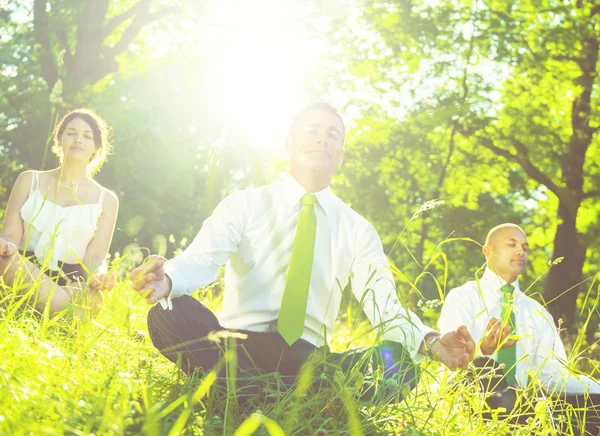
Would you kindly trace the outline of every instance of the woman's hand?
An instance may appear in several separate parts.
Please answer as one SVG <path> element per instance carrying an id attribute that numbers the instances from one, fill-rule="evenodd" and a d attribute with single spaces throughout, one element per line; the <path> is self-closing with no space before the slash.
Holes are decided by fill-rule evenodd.
<path id="1" fill-rule="evenodd" d="M 89 284 L 90 289 L 96 291 L 108 291 L 112 289 L 116 284 L 117 277 L 115 271 L 108 272 L 110 273 L 97 274 L 93 276 Z"/>
<path id="2" fill-rule="evenodd" d="M 11 256 L 17 253 L 17 248 L 15 244 L 4 239 L 4 238 L 0 237 L 0 256 Z"/>

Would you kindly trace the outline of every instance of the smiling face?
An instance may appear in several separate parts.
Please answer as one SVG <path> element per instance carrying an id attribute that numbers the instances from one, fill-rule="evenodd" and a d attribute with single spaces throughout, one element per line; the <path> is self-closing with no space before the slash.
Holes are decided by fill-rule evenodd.
<path id="1" fill-rule="evenodd" d="M 322 175 L 331 177 L 340 165 L 344 154 L 344 125 L 337 114 L 329 110 L 321 108 L 313 108 L 300 113 L 296 119 L 290 135 L 286 143 L 286 148 L 289 155 L 292 171 L 319 171 Z"/>
<path id="2" fill-rule="evenodd" d="M 483 248 L 483 252 L 486 257 L 488 265 L 493 271 L 509 283 L 514 282 L 525 270 L 527 266 L 529 247 L 525 233 L 521 229 L 516 226 L 502 227 L 490 234 L 488 240 Z"/>
<path id="3" fill-rule="evenodd" d="M 65 160 L 70 162 L 79 161 L 89 163 L 93 155 L 97 152 L 98 148 L 95 143 L 93 131 L 91 127 L 87 122 L 80 118 L 73 118 L 66 126 L 60 138 L 60 147 Z"/>

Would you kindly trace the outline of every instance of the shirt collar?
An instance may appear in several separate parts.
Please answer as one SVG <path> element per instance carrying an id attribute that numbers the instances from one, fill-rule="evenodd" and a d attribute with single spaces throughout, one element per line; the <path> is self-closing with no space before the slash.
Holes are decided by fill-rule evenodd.
<path id="1" fill-rule="evenodd" d="M 502 278 L 494 272 L 487 266 L 482 277 L 479 281 L 481 285 L 482 291 L 485 291 L 500 294 L 502 286 L 508 283 L 507 281 Z M 514 288 L 514 292 L 516 296 L 520 291 L 519 282 L 517 278 L 514 282 L 510 283 Z"/>
<path id="2" fill-rule="evenodd" d="M 309 192 L 294 178 L 294 177 L 288 174 L 282 181 L 285 200 L 288 205 L 292 206 L 301 202 L 302 197 Z M 330 215 L 333 210 L 333 193 L 328 185 L 326 188 L 320 191 L 312 193 L 316 198 L 319 205 L 324 211 L 326 215 Z"/>

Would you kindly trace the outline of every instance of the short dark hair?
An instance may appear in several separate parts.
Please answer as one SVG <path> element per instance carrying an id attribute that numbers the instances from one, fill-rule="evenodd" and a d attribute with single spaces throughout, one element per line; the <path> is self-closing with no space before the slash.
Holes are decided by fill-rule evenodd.
<path id="1" fill-rule="evenodd" d="M 297 123 L 301 115 L 307 112 L 315 109 L 319 109 L 324 110 L 333 114 L 337 116 L 341 122 L 343 127 L 342 135 L 345 137 L 345 125 L 341 115 L 337 109 L 329 103 L 325 102 L 313 102 L 303 107 L 294 117 L 290 127 L 290 135 L 292 135 L 295 129 Z"/>
<path id="2" fill-rule="evenodd" d="M 64 116 L 57 125 L 54 136 L 54 142 L 52 150 L 59 158 L 62 166 L 64 156 L 60 145 L 60 139 L 69 123 L 73 120 L 79 118 L 86 122 L 92 130 L 94 143 L 98 149 L 88 166 L 88 171 L 92 176 L 99 171 L 101 167 L 107 159 L 108 155 L 112 153 L 113 147 L 109 141 L 109 135 L 110 129 L 108 125 L 95 111 L 85 108 L 79 108 L 71 111 Z"/>

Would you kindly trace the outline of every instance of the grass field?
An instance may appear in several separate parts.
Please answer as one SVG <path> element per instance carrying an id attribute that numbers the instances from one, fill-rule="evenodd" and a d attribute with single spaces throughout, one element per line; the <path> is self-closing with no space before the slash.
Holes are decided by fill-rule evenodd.
<path id="1" fill-rule="evenodd" d="M 555 428 L 569 423 L 550 420 L 546 405 L 541 402 L 527 425 L 512 429 L 505 421 L 481 420 L 482 402 L 474 383 L 464 383 L 464 374 L 444 371 L 436 364 L 424 364 L 420 385 L 402 402 L 397 405 L 385 400 L 369 403 L 358 401 L 355 375 L 337 372 L 332 376 L 328 388 L 315 393 L 310 391 L 311 379 L 323 376 L 305 370 L 294 388 L 277 393 L 276 378 L 273 385 L 275 393 L 239 402 L 230 380 L 228 390 L 216 385 L 214 371 L 191 378 L 185 375 L 153 348 L 146 327 L 147 305 L 128 286 L 126 281 L 105 295 L 104 308 L 96 318 L 78 322 L 69 314 L 48 318 L 21 307 L 6 287 L 0 310 L 0 435 L 87 435 L 91 434 L 202 435 L 222 434 L 229 435 L 267 434 L 312 435 L 363 434 L 450 435 L 557 434 Z M 332 348 L 339 351 L 354 337 L 353 346 L 369 345 L 375 339 L 364 323 L 353 329 L 353 323 L 340 319 Z M 212 309 L 218 310 L 219 300 L 213 300 Z"/>

